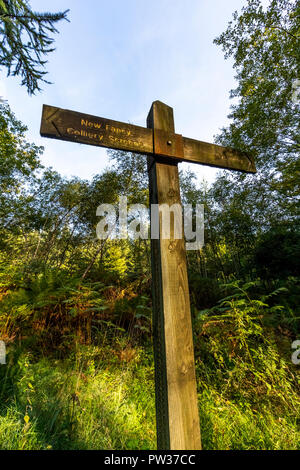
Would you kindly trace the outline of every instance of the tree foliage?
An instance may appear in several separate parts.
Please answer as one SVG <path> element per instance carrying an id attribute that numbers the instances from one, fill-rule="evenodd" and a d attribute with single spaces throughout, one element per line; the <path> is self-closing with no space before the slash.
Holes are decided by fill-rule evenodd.
<path id="1" fill-rule="evenodd" d="M 276 256 L 273 250 L 278 249 L 280 244 L 276 244 L 274 238 L 276 233 L 288 239 L 291 225 L 295 232 L 299 231 L 299 172 L 300 168 L 299 149 L 299 91 L 296 86 L 299 82 L 300 51 L 299 42 L 300 13 L 298 0 L 271 0 L 266 8 L 260 0 L 249 0 L 240 13 L 235 12 L 226 30 L 215 40 L 216 44 L 222 47 L 226 58 L 233 57 L 236 72 L 237 87 L 231 91 L 231 96 L 234 100 L 229 117 L 231 121 L 229 127 L 223 129 L 217 139 L 219 143 L 241 149 L 254 154 L 258 171 L 256 175 L 222 172 L 213 185 L 210 191 L 210 203 L 214 210 L 214 222 L 218 237 L 223 237 L 230 248 L 234 250 L 240 259 L 251 257 L 264 233 L 266 238 L 273 241 L 269 246 L 269 257 Z M 292 272 L 284 267 L 283 256 L 279 256 L 275 274 Z M 260 275 L 266 271 L 259 268 Z"/>
<path id="2" fill-rule="evenodd" d="M 259 168 L 264 164 L 268 163 L 278 168 L 284 159 L 289 161 L 299 153 L 300 144 L 299 135 L 299 97 L 295 88 L 299 76 L 300 56 L 300 11 L 299 2 L 295 0 L 271 0 L 268 6 L 265 10 L 260 0 L 249 0 L 240 15 L 236 11 L 226 31 L 215 40 L 216 44 L 222 46 L 226 58 L 230 57 L 234 58 L 234 66 L 238 83 L 237 89 L 231 91 L 231 98 L 237 98 L 238 102 L 232 106 L 230 117 L 233 121 L 228 129 L 224 129 L 219 139 L 236 147 L 252 151 L 257 155 L 256 163 Z"/>
<path id="3" fill-rule="evenodd" d="M 15 225 L 17 220 L 19 221 L 24 208 L 24 204 L 26 197 L 28 186 L 33 181 L 35 173 L 41 166 L 39 158 L 42 152 L 42 148 L 27 142 L 25 138 L 25 133 L 27 129 L 13 114 L 8 105 L 0 104 L 0 204 L 0 214 L 1 228 Z"/>
<path id="4" fill-rule="evenodd" d="M 46 63 L 45 56 L 54 51 L 53 42 L 54 44 L 53 34 L 58 33 L 56 24 L 63 19 L 67 19 L 68 10 L 63 12 L 53 13 L 41 13 L 31 10 L 28 0 L 0 0 L 0 67 L 7 69 L 8 75 L 21 76 L 22 80 L 22 85 L 25 85 L 29 94 L 32 94 L 40 90 L 40 82 L 50 83 L 44 79 L 47 72 L 44 69 Z"/>

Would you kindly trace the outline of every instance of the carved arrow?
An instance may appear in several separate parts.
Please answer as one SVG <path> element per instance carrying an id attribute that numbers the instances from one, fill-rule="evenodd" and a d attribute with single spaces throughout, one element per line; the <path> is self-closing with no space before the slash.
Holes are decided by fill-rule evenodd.
<path id="1" fill-rule="evenodd" d="M 254 161 L 250 155 L 233 149 L 184 137 L 178 134 L 146 128 L 77 112 L 44 105 L 40 132 L 42 136 L 62 140 L 133 152 L 141 154 L 154 154 L 158 157 L 166 158 L 223 168 L 253 173 L 256 172 Z"/>

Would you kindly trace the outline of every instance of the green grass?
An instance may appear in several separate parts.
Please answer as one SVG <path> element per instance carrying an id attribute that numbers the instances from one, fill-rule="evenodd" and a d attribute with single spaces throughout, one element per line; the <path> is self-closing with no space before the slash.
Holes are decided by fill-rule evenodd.
<path id="1" fill-rule="evenodd" d="M 132 329 L 136 336 L 110 322 L 101 320 L 93 329 L 89 342 L 84 337 L 70 331 L 69 326 L 61 337 L 48 335 L 51 330 L 34 323 L 25 330 L 28 334 L 17 340 L 12 336 L 8 346 L 7 365 L 0 365 L 0 449 L 16 450 L 63 449 L 94 449 L 117 450 L 156 449 L 154 374 L 153 357 L 149 334 L 142 329 Z M 234 282 L 230 295 L 213 308 L 194 314 L 194 340 L 202 442 L 204 449 L 249 450 L 300 449 L 300 367 L 291 363 L 291 344 L 298 326 L 286 308 L 273 302 L 270 307 L 266 301 L 283 291 L 279 289 L 270 295 L 258 298 L 248 293 L 255 286 L 252 282 L 242 286 Z M 60 338 L 55 347 L 49 338 Z"/>
<path id="2" fill-rule="evenodd" d="M 221 396 L 211 391 L 208 391 L 203 393 L 199 400 L 200 413 L 202 437 L 202 441 L 204 449 L 238 450 L 263 450 L 300 449 L 300 431 L 296 416 L 279 417 L 269 408 L 257 411 L 248 405 L 237 404 L 233 401 L 228 401 Z"/>
<path id="3" fill-rule="evenodd" d="M 137 357 L 129 363 L 116 365 L 113 361 L 102 362 L 97 367 L 93 356 L 97 357 L 98 349 L 91 347 L 82 348 L 74 359 L 64 361 L 44 359 L 34 363 L 26 356 L 20 355 L 17 365 L 8 366 L 8 374 L 2 395 L 0 418 L 0 449 L 137 449 L 155 449 L 155 422 L 153 368 L 151 364 L 137 367 L 139 351 L 135 351 Z M 110 358 L 114 355 L 110 350 Z M 3 384 L 6 378 L 2 376 Z"/>
<path id="4" fill-rule="evenodd" d="M 62 360 L 50 359 L 42 359 L 35 361 L 28 355 L 10 352 L 8 356 L 9 364 L 1 368 L 0 449 L 14 450 L 59 449 L 100 449 L 115 450 L 156 449 L 154 386 L 154 375 L 151 350 L 141 348 L 131 350 L 130 362 L 122 362 L 114 350 L 106 346 L 105 350 L 92 346 L 81 346 L 70 358 Z M 287 405 L 274 408 L 272 401 L 265 400 L 259 405 L 231 393 L 231 398 L 227 398 L 228 393 L 209 383 L 213 379 L 208 377 L 206 385 L 198 366 L 199 406 L 203 449 L 300 449 L 299 414 Z"/>

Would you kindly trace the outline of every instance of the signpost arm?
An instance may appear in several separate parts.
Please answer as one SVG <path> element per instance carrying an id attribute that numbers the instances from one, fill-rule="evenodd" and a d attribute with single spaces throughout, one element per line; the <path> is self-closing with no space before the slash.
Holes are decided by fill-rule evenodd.
<path id="1" fill-rule="evenodd" d="M 157 433 L 158 449 L 163 450 L 196 450 L 201 449 L 200 429 L 196 386 L 193 343 L 185 246 L 183 238 L 174 240 L 162 239 L 162 228 L 160 222 L 159 233 L 159 239 L 151 239 L 151 251 L 153 286 L 153 325 L 155 368 Z M 170 206 L 181 203 L 179 183 L 178 164 L 172 160 L 162 159 L 154 154 L 148 157 L 148 165 L 150 196 L 150 204 L 166 204 Z M 153 129 L 155 135 L 155 129 L 174 133 L 173 109 L 156 100 L 153 104 L 147 119 L 147 127 Z M 167 143 L 172 146 L 172 141 Z"/>

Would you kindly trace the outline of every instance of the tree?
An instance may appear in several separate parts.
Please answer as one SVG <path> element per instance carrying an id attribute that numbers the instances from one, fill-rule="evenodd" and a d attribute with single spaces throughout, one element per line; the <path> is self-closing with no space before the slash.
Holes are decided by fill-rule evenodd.
<path id="1" fill-rule="evenodd" d="M 22 77 L 22 85 L 25 85 L 29 94 L 33 94 L 37 91 L 40 91 L 40 82 L 50 83 L 43 78 L 47 72 L 44 69 L 47 62 L 44 57 L 54 50 L 53 45 L 54 39 L 50 36 L 58 32 L 55 25 L 62 19 L 67 20 L 67 14 L 69 10 L 63 12 L 53 13 L 40 13 L 32 11 L 27 0 L 0 0 L 0 66 L 6 68 L 8 75 L 18 76 Z"/>
<path id="2" fill-rule="evenodd" d="M 14 226 L 18 225 L 25 207 L 25 200 L 29 183 L 34 179 L 35 171 L 42 167 L 39 158 L 43 148 L 26 142 L 25 137 L 25 133 L 27 129 L 22 123 L 15 118 L 8 105 L 0 104 L 0 219 L 2 227 Z"/>
<path id="3" fill-rule="evenodd" d="M 278 226 L 295 226 L 299 213 L 299 151 L 300 147 L 299 130 L 299 98 L 297 88 L 299 73 L 300 50 L 299 45 L 300 13 L 299 2 L 294 0 L 270 0 L 269 5 L 263 8 L 261 0 L 249 0 L 241 13 L 235 12 L 227 29 L 214 42 L 222 47 L 226 58 L 233 57 L 236 74 L 237 86 L 231 93 L 231 98 L 235 98 L 235 104 L 231 106 L 230 123 L 229 127 L 223 129 L 216 141 L 224 145 L 228 145 L 254 154 L 258 171 L 256 175 L 233 174 L 221 174 L 213 186 L 214 201 L 218 204 L 219 219 L 218 230 L 231 246 L 233 239 L 240 255 L 242 250 L 247 256 L 254 249 L 256 241 L 265 232 L 276 232 Z"/>
<path id="4" fill-rule="evenodd" d="M 256 270 L 259 276 L 263 278 L 285 278 L 289 276 L 299 276 L 300 274 L 299 264 L 300 250 L 300 232 L 294 227 L 288 229 L 285 227 L 279 226 L 262 235 L 262 236 L 254 250 L 254 261 Z"/>
<path id="5" fill-rule="evenodd" d="M 243 8 L 240 17 L 236 11 L 233 16 L 234 21 L 230 22 L 226 31 L 215 39 L 215 43 L 222 46 L 225 53 L 225 58 L 233 57 L 237 75 L 238 85 L 236 89 L 231 91 L 231 97 L 238 98 L 238 103 L 231 107 L 232 111 L 230 115 L 232 122 L 229 128 L 223 130 L 219 140 L 239 148 L 250 150 L 256 154 L 258 168 L 268 164 L 276 170 L 283 161 L 292 165 L 300 149 L 299 116 L 299 101 L 295 88 L 298 84 L 300 52 L 299 42 L 300 36 L 300 9 L 298 0 L 271 0 L 267 9 L 264 10 L 260 0 L 248 0 L 248 4 Z"/>

